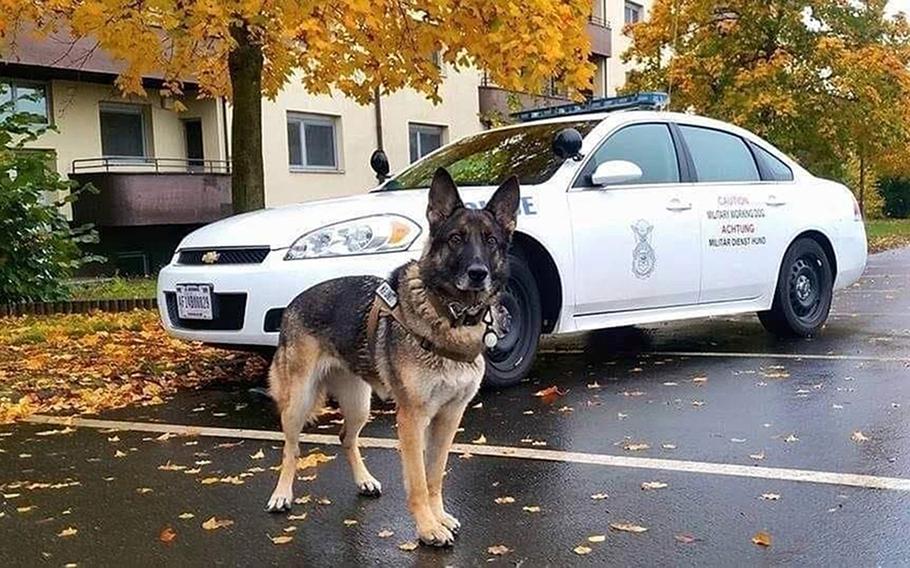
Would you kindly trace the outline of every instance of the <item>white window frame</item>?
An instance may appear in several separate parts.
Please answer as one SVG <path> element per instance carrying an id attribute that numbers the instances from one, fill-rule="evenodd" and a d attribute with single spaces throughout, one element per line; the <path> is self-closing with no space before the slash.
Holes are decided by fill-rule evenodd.
<path id="1" fill-rule="evenodd" d="M 17 87 L 27 87 L 31 88 L 40 87 L 43 89 L 45 98 L 45 120 L 41 122 L 36 122 L 35 124 L 50 126 L 54 124 L 53 113 L 52 111 L 53 107 L 51 97 L 51 84 L 46 81 L 21 79 L 6 77 L 0 77 L 0 84 L 5 85 L 9 90 L 9 95 L 13 103 L 13 112 L 19 112 L 17 103 L 19 98 L 17 91 Z"/>
<path id="2" fill-rule="evenodd" d="M 630 1 L 626 0 L 624 3 L 624 24 L 637 23 L 643 21 L 644 17 L 644 6 L 635 2 Z M 627 17 L 627 10 L 631 10 L 637 15 L 637 19 L 633 21 Z"/>
<path id="3" fill-rule="evenodd" d="M 431 152 L 422 153 L 420 138 L 419 134 L 422 132 L 429 134 L 440 134 L 440 148 L 446 145 L 448 141 L 448 125 L 440 124 L 412 122 L 408 122 L 408 156 L 410 162 L 410 136 L 413 130 L 417 132 L 418 156 L 416 161 L 421 159 Z"/>
<path id="4" fill-rule="evenodd" d="M 101 144 L 102 153 L 104 158 L 111 159 L 120 162 L 132 162 L 145 163 L 150 161 L 154 156 L 151 135 L 151 126 L 148 105 L 117 102 L 112 102 L 100 101 L 99 106 L 98 117 L 99 135 L 103 136 L 101 129 L 101 116 L 103 112 L 139 115 L 142 134 L 142 156 L 129 156 L 109 155 L 104 153 L 103 146 L 104 146 L 102 137 Z"/>
<path id="5" fill-rule="evenodd" d="M 301 164 L 291 164 L 290 141 L 287 140 L 289 171 L 297 172 L 343 173 L 341 161 L 341 154 L 339 150 L 341 142 L 340 131 L 340 117 L 336 115 L 288 110 L 286 114 L 286 124 L 296 123 L 298 128 L 300 140 L 300 158 Z M 307 165 L 306 141 L 304 125 L 308 123 L 323 126 L 331 126 L 333 135 L 334 166 L 312 165 Z"/>

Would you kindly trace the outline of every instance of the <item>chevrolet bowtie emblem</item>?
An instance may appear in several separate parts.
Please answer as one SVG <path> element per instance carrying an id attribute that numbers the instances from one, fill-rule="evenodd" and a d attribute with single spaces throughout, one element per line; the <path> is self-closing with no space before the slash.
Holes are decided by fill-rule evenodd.
<path id="1" fill-rule="evenodd" d="M 206 264 L 213 264 L 217 262 L 220 258 L 220 254 L 216 251 L 209 251 L 202 254 L 201 261 Z"/>

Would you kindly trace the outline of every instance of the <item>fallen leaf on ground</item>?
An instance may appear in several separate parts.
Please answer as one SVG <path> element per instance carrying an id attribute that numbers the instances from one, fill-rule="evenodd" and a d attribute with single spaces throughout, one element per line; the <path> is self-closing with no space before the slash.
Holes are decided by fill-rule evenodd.
<path id="1" fill-rule="evenodd" d="M 126 453 L 120 450 L 116 450 L 114 457 L 119 458 L 126 457 L 127 455 Z"/>
<path id="2" fill-rule="evenodd" d="M 780 499 L 780 495 L 775 493 L 764 493 L 761 495 L 761 499 L 766 500 L 771 500 L 775 501 Z"/>
<path id="3" fill-rule="evenodd" d="M 306 511 L 304 513 L 296 515 L 291 514 L 286 518 L 291 521 L 301 521 L 305 520 L 307 516 L 307 515 Z"/>
<path id="4" fill-rule="evenodd" d="M 250 455 L 250 459 L 258 460 L 260 459 L 264 459 L 265 455 L 262 449 L 258 449 L 260 450 L 254 454 Z"/>
<path id="5" fill-rule="evenodd" d="M 495 545 L 488 547 L 487 552 L 492 555 L 501 556 L 508 553 L 512 550 L 504 545 L 498 544 L 500 545 Z"/>
<path id="6" fill-rule="evenodd" d="M 195 517 L 194 513 L 186 512 L 179 515 L 178 518 L 185 520 L 194 518 Z"/>
<path id="7" fill-rule="evenodd" d="M 66 527 L 56 536 L 61 537 L 67 537 L 72 536 L 78 533 L 77 529 L 73 527 Z"/>
<path id="8" fill-rule="evenodd" d="M 153 492 L 154 491 L 150 488 L 146 487 L 136 488 L 136 492 L 140 494 L 145 494 Z"/>
<path id="9" fill-rule="evenodd" d="M 603 500 L 608 498 L 608 494 L 604 493 L 597 493 L 591 495 L 591 499 L 594 500 Z"/>
<path id="10" fill-rule="evenodd" d="M 164 471 L 181 471 L 186 469 L 186 466 L 179 465 L 173 464 L 169 461 L 165 464 L 157 466 L 159 470 Z"/>
<path id="11" fill-rule="evenodd" d="M 648 528 L 638 525 L 631 523 L 612 523 L 609 525 L 611 529 L 624 532 L 637 533 L 642 533 L 648 531 Z"/>
<path id="12" fill-rule="evenodd" d="M 482 445 L 488 443 L 486 438 L 482 433 L 479 437 L 473 440 L 472 441 L 473 444 Z"/>
<path id="13" fill-rule="evenodd" d="M 707 382 L 708 381 L 707 377 L 701 376 L 697 376 L 699 377 L 694 377 L 692 380 L 693 383 L 698 384 L 703 384 Z"/>
<path id="14" fill-rule="evenodd" d="M 597 543 L 604 542 L 606 539 L 606 535 L 592 535 L 587 537 L 588 542 Z"/>
<path id="15" fill-rule="evenodd" d="M 273 544 L 280 545 L 289 543 L 293 540 L 293 536 L 285 535 L 281 535 L 276 537 L 268 536 L 273 543 Z"/>
<path id="16" fill-rule="evenodd" d="M 644 482 L 640 485 L 642 490 L 655 490 L 664 488 L 668 487 L 668 483 L 657 481 L 651 481 L 649 482 Z"/>
<path id="17" fill-rule="evenodd" d="M 855 442 L 863 442 L 868 441 L 872 438 L 867 437 L 863 432 L 859 431 L 854 431 L 851 436 L 851 440 Z"/>
<path id="18" fill-rule="evenodd" d="M 418 548 L 418 543 L 412 541 L 410 542 L 401 543 L 398 548 L 404 551 L 412 551 Z"/>
<path id="19" fill-rule="evenodd" d="M 510 496 L 505 496 L 501 497 L 498 497 L 493 500 L 498 504 L 510 504 L 515 502 L 514 498 Z"/>
<path id="20" fill-rule="evenodd" d="M 536 513 L 541 511 L 541 508 L 538 506 L 523 506 L 523 511 L 531 513 Z"/>
<path id="21" fill-rule="evenodd" d="M 377 536 L 381 538 L 388 538 L 394 535 L 393 531 L 386 529 L 385 529 L 378 531 Z"/>
<path id="22" fill-rule="evenodd" d="M 591 548 L 585 545 L 579 545 L 574 548 L 573 547 L 573 552 L 577 554 L 578 555 L 586 555 L 593 551 L 592 550 Z"/>
<path id="23" fill-rule="evenodd" d="M 480 402 L 470 407 L 473 409 L 481 409 L 483 408 L 483 404 L 484 403 Z"/>
<path id="24" fill-rule="evenodd" d="M 756 460 L 763 460 L 765 457 L 765 455 L 762 451 L 761 453 L 751 454 L 749 456 L 751 459 Z"/>
<path id="25" fill-rule="evenodd" d="M 794 434 L 789 434 L 784 438 L 784 442 L 791 443 L 793 443 L 799 441 L 799 438 Z"/>
<path id="26" fill-rule="evenodd" d="M 769 533 L 764 531 L 760 531 L 753 536 L 751 540 L 753 544 L 764 547 L 770 547 L 772 544 L 772 537 Z"/>
<path id="27" fill-rule="evenodd" d="M 533 394 L 533 396 L 547 399 L 548 398 L 555 398 L 563 396 L 568 393 L 566 391 L 562 391 L 555 385 L 546 388 L 538 391 Z"/>
<path id="28" fill-rule="evenodd" d="M 206 530 L 215 530 L 221 528 L 230 526 L 234 524 L 234 521 L 229 519 L 218 519 L 214 516 L 203 522 L 201 526 Z"/>
<path id="29" fill-rule="evenodd" d="M 344 519 L 342 523 L 346 526 L 350 526 L 357 525 L 359 521 L 352 519 Z"/>
<path id="30" fill-rule="evenodd" d="M 173 541 L 177 536 L 177 534 L 171 527 L 167 526 L 160 532 L 159 536 L 159 540 L 164 543 L 169 543 Z"/>
<path id="31" fill-rule="evenodd" d="M 642 442 L 625 442 L 622 447 L 628 451 L 641 451 L 646 450 L 650 448 L 649 444 Z"/>
<path id="32" fill-rule="evenodd" d="M 680 533 L 682 534 L 675 535 L 674 538 L 676 541 L 685 544 L 690 544 L 695 542 L 699 540 L 698 538 L 693 535 L 689 533 Z"/>
<path id="33" fill-rule="evenodd" d="M 332 503 L 333 502 L 329 499 L 324 497 L 320 497 L 322 498 L 317 499 L 316 503 L 320 505 L 331 505 Z"/>
<path id="34" fill-rule="evenodd" d="M 297 459 L 297 470 L 303 470 L 316 467 L 322 463 L 326 463 L 335 459 L 335 455 L 330 456 L 320 452 L 313 452 Z"/>
<path id="35" fill-rule="evenodd" d="M 672 450 L 677 448 L 676 444 L 669 443 L 665 443 L 660 446 L 664 449 Z"/>

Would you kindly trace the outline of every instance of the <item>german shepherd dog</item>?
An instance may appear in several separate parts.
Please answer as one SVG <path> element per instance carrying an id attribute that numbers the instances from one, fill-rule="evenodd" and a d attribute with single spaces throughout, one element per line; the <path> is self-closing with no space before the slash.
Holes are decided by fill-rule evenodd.
<path id="1" fill-rule="evenodd" d="M 444 509 L 442 492 L 443 476 L 450 447 L 466 406 L 478 390 L 485 368 L 483 354 L 485 335 L 491 333 L 491 309 L 508 277 L 507 251 L 515 228 L 520 186 L 514 176 L 502 183 L 483 210 L 466 208 L 450 175 L 442 167 L 436 171 L 431 184 L 428 203 L 429 239 L 420 259 L 397 267 L 386 281 L 370 276 L 343 277 L 322 283 L 295 297 L 283 314 L 279 343 L 270 370 L 270 392 L 280 412 L 285 441 L 280 477 L 266 508 L 274 513 L 290 509 L 302 427 L 329 395 L 336 400 L 345 421 L 340 436 L 359 493 L 379 496 L 381 485 L 366 468 L 358 447 L 358 435 L 369 417 L 372 391 L 384 399 L 391 396 L 397 404 L 397 426 L 408 507 L 414 517 L 420 542 L 437 546 L 451 546 L 461 523 Z M 387 302 L 377 290 L 384 286 L 391 288 L 398 302 Z"/>

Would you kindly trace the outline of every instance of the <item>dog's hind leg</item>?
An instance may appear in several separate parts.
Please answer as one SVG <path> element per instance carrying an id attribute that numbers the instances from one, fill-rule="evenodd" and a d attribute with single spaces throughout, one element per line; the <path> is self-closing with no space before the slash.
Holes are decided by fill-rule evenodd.
<path id="1" fill-rule="evenodd" d="M 329 383 L 329 392 L 337 401 L 344 418 L 344 424 L 339 435 L 344 450 L 351 467 L 355 483 L 360 494 L 370 496 L 379 496 L 381 492 L 381 483 L 370 473 L 365 465 L 359 449 L 359 434 L 369 418 L 372 389 L 370 385 L 355 375 L 339 372 L 333 376 Z"/>
<path id="2" fill-rule="evenodd" d="M 320 351 L 316 340 L 312 338 L 305 338 L 292 347 L 281 347 L 276 353 L 270 372 L 270 382 L 272 394 L 280 410 L 282 426 L 285 440 L 281 470 L 278 482 L 266 506 L 266 511 L 277 512 L 290 510 L 293 498 L 293 486 L 299 453 L 299 436 L 304 425 L 314 410 L 314 406 L 322 400 L 324 388 L 322 384 L 322 375 L 325 371 L 320 368 Z"/>

